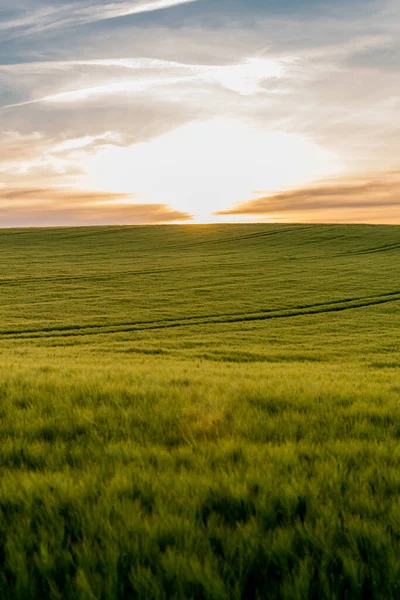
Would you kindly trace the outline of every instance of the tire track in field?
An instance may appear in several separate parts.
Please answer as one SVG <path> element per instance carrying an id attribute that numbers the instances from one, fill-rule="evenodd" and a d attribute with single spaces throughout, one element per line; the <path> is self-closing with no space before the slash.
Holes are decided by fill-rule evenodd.
<path id="1" fill-rule="evenodd" d="M 377 253 L 386 252 L 387 252 L 400 249 L 400 243 L 394 243 L 392 244 L 388 244 L 386 245 L 369 248 L 362 250 L 350 252 L 348 252 L 340 256 L 358 255 L 371 254 Z"/>
<path id="2" fill-rule="evenodd" d="M 191 316 L 179 319 L 169 318 L 159 321 L 142 321 L 114 324 L 97 324 L 78 326 L 61 326 L 57 328 L 47 328 L 27 330 L 16 330 L 0 331 L 0 339 L 28 339 L 98 335 L 135 332 L 200 325 L 223 324 L 290 318 L 335 312 L 340 312 L 354 309 L 363 308 L 400 301 L 400 292 L 391 292 L 371 297 L 362 297 L 294 307 L 274 309 L 266 309 L 258 312 L 230 314 L 217 314 L 205 316 Z"/>
<path id="3" fill-rule="evenodd" d="M 276 235 L 280 235 L 297 231 L 295 232 L 305 231 L 312 228 L 312 226 L 300 226 L 296 227 L 288 227 L 284 229 L 278 229 L 271 231 L 262 231 L 244 235 L 239 235 L 227 238 L 202 240 L 188 243 L 178 244 L 165 246 L 164 251 L 170 250 L 192 248 L 194 247 L 212 245 L 219 245 L 239 241 L 256 239 L 257 238 L 267 238 Z"/>
<path id="4" fill-rule="evenodd" d="M 93 323 L 85 325 L 65 325 L 24 329 L 0 330 L 0 335 L 8 335 L 52 333 L 62 333 L 70 331 L 78 331 L 83 333 L 87 330 L 97 329 L 117 331 L 120 328 L 142 326 L 161 325 L 169 323 L 186 322 L 210 320 L 224 318 L 237 318 L 243 315 L 243 313 L 216 313 L 197 315 L 193 315 L 180 318 L 170 317 L 155 320 L 127 321 L 123 321 L 111 323 Z M 277 313 L 290 310 L 303 310 L 354 302 L 362 300 L 385 298 L 392 296 L 400 296 L 400 291 L 388 292 L 373 296 L 369 296 L 354 297 L 309 304 L 294 305 L 288 308 L 258 309 L 246 314 L 256 316 L 272 313 Z"/>
<path id="5" fill-rule="evenodd" d="M 31 277 L 27 276 L 19 277 L 10 277 L 0 279 L 0 286 L 17 287 L 21 287 L 21 285 L 30 286 L 34 283 L 48 283 L 63 284 L 67 282 L 87 282 L 91 283 L 92 281 L 101 282 L 108 282 L 112 279 L 119 279 L 123 277 L 142 276 L 163 274 L 170 272 L 185 271 L 186 267 L 162 267 L 154 269 L 143 269 L 120 271 L 113 273 L 74 275 L 61 275 L 55 274 L 52 276 L 41 276 Z"/>

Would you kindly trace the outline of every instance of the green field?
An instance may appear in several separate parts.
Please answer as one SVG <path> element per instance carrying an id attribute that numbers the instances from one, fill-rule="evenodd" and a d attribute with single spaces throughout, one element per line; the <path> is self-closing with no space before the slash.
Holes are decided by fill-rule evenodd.
<path id="1" fill-rule="evenodd" d="M 0 599 L 247 599 L 400 599 L 400 227 L 392 226 L 217 225 L 23 230 L 0 231 Z"/>

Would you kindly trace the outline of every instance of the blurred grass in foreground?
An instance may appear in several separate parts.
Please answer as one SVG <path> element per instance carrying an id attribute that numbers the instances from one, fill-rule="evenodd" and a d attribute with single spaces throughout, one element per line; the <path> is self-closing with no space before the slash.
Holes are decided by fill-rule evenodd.
<path id="1" fill-rule="evenodd" d="M 147 598 L 399 599 L 400 595 L 400 233 L 398 226 L 228 226 L 112 228 L 0 231 L 0 517 L 0 598 L 78 598 L 82 599 Z"/>

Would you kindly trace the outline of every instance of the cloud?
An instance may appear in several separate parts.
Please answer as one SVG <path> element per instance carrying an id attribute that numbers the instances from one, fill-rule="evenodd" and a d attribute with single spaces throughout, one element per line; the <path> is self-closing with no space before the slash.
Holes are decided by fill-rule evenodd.
<path id="1" fill-rule="evenodd" d="M 250 58 L 242 63 L 227 65 L 199 65 L 144 58 L 131 59 L 130 58 L 91 60 L 5 65 L 0 65 L 0 72 L 10 76 L 44 76 L 54 84 L 54 76 L 62 76 L 64 91 L 60 91 L 37 98 L 25 100 L 2 106 L 2 110 L 42 103 L 63 104 L 80 103 L 106 97 L 128 96 L 148 92 L 156 88 L 167 89 L 177 85 L 217 85 L 244 96 L 267 92 L 261 84 L 269 79 L 278 79 L 284 76 L 284 64 L 278 61 L 265 58 Z M 76 73 L 88 71 L 85 87 L 76 87 Z M 133 73 L 126 77 L 127 70 Z M 92 79 L 92 85 L 86 85 Z"/>
<path id="2" fill-rule="evenodd" d="M 24 135 L 16 131 L 5 131 L 0 134 L 0 187 L 27 187 L 32 188 L 52 186 L 67 186 L 74 185 L 77 177 L 82 175 L 81 160 L 87 156 L 111 145 L 117 147 L 122 141 L 116 133 L 106 132 L 96 136 L 66 137 L 62 135 L 51 137 L 35 132 Z"/>
<path id="3" fill-rule="evenodd" d="M 16 131 L 5 131 L 0 134 L 0 171 L 5 164 L 8 163 L 18 162 L 24 160 L 32 155 L 32 147 L 36 148 L 41 146 L 43 137 L 40 133 L 36 132 L 26 135 L 22 135 Z"/>
<path id="4" fill-rule="evenodd" d="M 37 166 L 37 153 L 49 156 L 53 154 L 60 156 L 67 156 L 75 151 L 83 149 L 87 152 L 92 151 L 110 144 L 118 145 L 121 141 L 119 136 L 111 132 L 106 132 L 97 136 L 85 136 L 78 138 L 66 138 L 62 136 L 58 138 L 47 138 L 39 132 L 23 135 L 16 131 L 5 131 L 0 133 L 0 173 L 11 169 L 21 171 L 21 165 L 24 165 L 22 171 L 28 167 L 26 161 L 33 160 L 33 166 Z"/>
<path id="5" fill-rule="evenodd" d="M 33 12 L 29 7 L 12 18 L 0 20 L 0 30 L 22 30 L 26 33 L 37 33 L 52 29 L 58 29 L 124 17 L 142 13 L 157 11 L 184 4 L 195 2 L 198 0 L 141 0 L 119 1 L 110 2 L 83 2 L 67 3 L 57 7 L 53 5 L 49 6 L 43 5 Z"/>
<path id="6" fill-rule="evenodd" d="M 99 135 L 105 123 L 108 130 L 123 132 L 127 143 L 145 139 L 137 133 L 146 129 L 145 137 L 153 137 L 190 120 L 211 118 L 223 114 L 232 115 L 265 131 L 281 131 L 307 136 L 335 154 L 340 154 L 351 169 L 362 170 L 367 166 L 382 169 L 393 167 L 400 148 L 400 127 L 398 123 L 400 72 L 377 67 L 371 60 L 371 66 L 354 67 L 353 57 L 363 61 L 389 47 L 392 54 L 399 44 L 392 20 L 385 14 L 369 12 L 345 22 L 337 16 L 298 24 L 288 18 L 264 18 L 251 29 L 237 22 L 218 27 L 186 24 L 181 28 L 143 27 L 128 26 L 105 32 L 101 40 L 88 47 L 86 39 L 76 40 L 84 49 L 81 54 L 98 58 L 43 61 L 0 66 L 4 92 L 0 99 L 1 106 L 19 105 L 19 110 L 0 110 L 0 121 L 14 128 L 27 130 L 33 122 L 41 132 L 63 127 L 66 136 Z M 70 43 L 60 54 L 73 56 Z M 121 48 L 133 54 L 120 59 Z M 268 31 L 268 45 L 264 39 Z"/>
<path id="7" fill-rule="evenodd" d="M 132 194 L 119 194 L 58 188 L 16 188 L 0 187 L 0 227 L 53 226 L 103 225 L 110 224 L 158 224 L 192 220 L 191 215 L 174 209 L 164 204 L 140 204 L 134 203 Z"/>
<path id="8" fill-rule="evenodd" d="M 117 200 L 121 201 L 124 200 L 132 199 L 132 194 L 115 194 L 107 192 L 84 191 L 65 188 L 22 188 L 0 187 L 0 201 L 3 208 L 10 207 L 20 204 L 27 208 L 31 205 L 35 208 L 39 205 L 43 207 L 47 203 L 54 205 L 56 202 L 58 207 L 67 205 L 80 204 L 89 205 L 87 204 L 109 202 Z"/>
<path id="9" fill-rule="evenodd" d="M 272 215 L 279 220 L 316 221 L 335 222 L 370 221 L 375 222 L 400 223 L 400 172 L 376 173 L 375 176 L 364 176 L 364 178 L 330 181 L 303 188 L 285 191 L 273 195 L 263 196 L 242 203 L 231 209 L 215 213 L 220 216 L 239 215 L 252 217 L 257 216 L 263 217 Z"/>
<path id="10" fill-rule="evenodd" d="M 346 173 L 387 171 L 399 167 L 400 139 L 400 72 L 396 60 L 400 53 L 399 0 L 318 2 L 235 0 L 192 2 L 178 10 L 160 11 L 161 2 L 142 2 L 86 0 L 15 0 L 12 7 L 0 11 L 0 21 L 8 26 L 0 33 L 0 68 L 0 106 L 7 107 L 0 111 L 0 181 L 6 186 L 48 187 L 65 186 L 104 188 L 93 178 L 84 180 L 88 159 L 103 151 L 113 159 L 93 169 L 95 176 L 116 175 L 107 189 L 124 191 L 130 184 L 135 191 L 142 169 L 134 170 L 131 158 L 139 154 L 138 146 L 170 134 L 179 127 L 192 127 L 223 117 L 270 138 L 285 136 L 311 144 L 342 167 Z M 305 186 L 316 178 L 339 174 L 336 168 L 299 181 L 285 180 L 279 186 L 269 185 L 277 173 L 300 167 L 305 154 L 300 150 L 279 154 L 275 143 L 261 152 L 247 140 L 245 147 L 236 134 L 231 137 L 207 134 L 204 155 L 199 156 L 198 164 L 208 163 L 211 149 L 229 147 L 223 154 L 230 180 L 218 173 L 218 184 L 208 185 L 209 179 L 200 168 L 197 181 L 177 174 L 173 182 L 166 171 L 164 185 L 162 167 L 155 169 L 149 152 L 149 181 L 158 188 L 151 201 L 174 205 L 179 195 L 183 204 L 176 206 L 184 212 L 206 205 L 215 211 L 252 196 L 252 189 L 263 189 L 263 197 L 289 186 Z M 287 208 L 277 206 L 283 219 L 331 219 L 335 209 L 337 219 L 360 218 L 367 213 L 376 218 L 380 208 L 374 205 L 370 177 L 363 181 L 369 190 L 358 190 L 369 198 L 369 205 L 362 214 L 361 202 L 351 208 L 350 190 L 342 189 L 340 198 L 328 194 L 303 198 L 286 198 Z M 177 147 L 184 158 L 199 151 L 191 136 Z M 132 11 L 148 11 L 139 18 L 104 21 Z M 256 182 L 239 186 L 254 171 L 252 163 L 260 164 Z M 163 165 L 175 154 L 170 144 L 157 163 Z M 382 204 L 384 217 L 394 214 L 398 207 Z M 124 179 L 127 186 L 114 185 Z M 253 213 L 254 218 L 263 218 L 263 214 Z"/>

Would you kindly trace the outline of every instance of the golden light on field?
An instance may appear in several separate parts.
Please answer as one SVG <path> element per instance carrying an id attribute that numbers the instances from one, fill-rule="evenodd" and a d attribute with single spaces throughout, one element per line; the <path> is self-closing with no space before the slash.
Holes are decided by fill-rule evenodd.
<path id="1" fill-rule="evenodd" d="M 81 162 L 86 174 L 81 185 L 106 192 L 118 192 L 132 194 L 133 202 L 162 203 L 192 215 L 195 221 L 204 222 L 215 212 L 227 210 L 239 202 L 287 187 L 302 185 L 319 177 L 339 173 L 342 169 L 337 158 L 313 142 L 299 135 L 280 132 L 264 132 L 235 120 L 218 118 L 202 122 L 191 123 L 147 142 L 124 147 L 107 145 Z"/>

